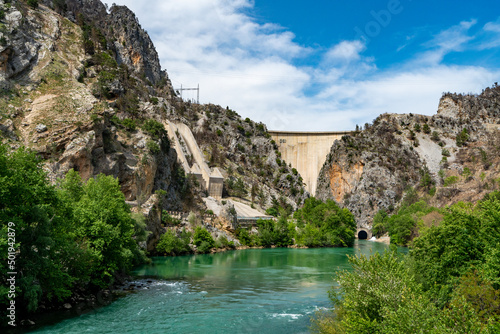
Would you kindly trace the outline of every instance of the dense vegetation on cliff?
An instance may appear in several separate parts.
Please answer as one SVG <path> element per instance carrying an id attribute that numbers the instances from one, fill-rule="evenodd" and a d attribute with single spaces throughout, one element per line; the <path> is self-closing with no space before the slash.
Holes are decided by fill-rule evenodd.
<path id="1" fill-rule="evenodd" d="M 335 311 L 321 314 L 315 323 L 315 329 L 322 333 L 479 333 L 498 333 L 500 328 L 500 196 L 497 191 L 476 204 L 458 203 L 443 211 L 444 217 L 440 225 L 427 228 L 413 242 L 409 255 L 400 255 L 395 252 L 374 255 L 369 258 L 361 257 L 354 257 L 350 259 L 355 271 L 341 273 L 336 279 L 339 285 L 331 290 L 331 299 L 335 306 Z"/>
<path id="2" fill-rule="evenodd" d="M 71 299 L 75 291 L 96 292 L 113 284 L 116 275 L 123 274 L 134 265 L 141 263 L 146 259 L 137 243 L 146 239 L 144 219 L 133 217 L 121 191 L 117 180 L 110 176 L 100 175 L 84 183 L 76 172 L 71 171 L 55 186 L 50 184 L 41 166 L 41 161 L 34 153 L 22 148 L 9 154 L 5 146 L 0 146 L 0 219 L 1 223 L 0 246 L 0 254 L 14 253 L 15 257 L 13 267 L 7 268 L 8 262 L 4 259 L 0 265 L 0 304 L 4 313 L 9 302 L 7 296 L 9 289 L 7 284 L 8 272 L 16 272 L 16 307 L 19 314 L 36 311 L 40 307 L 49 308 Z"/>

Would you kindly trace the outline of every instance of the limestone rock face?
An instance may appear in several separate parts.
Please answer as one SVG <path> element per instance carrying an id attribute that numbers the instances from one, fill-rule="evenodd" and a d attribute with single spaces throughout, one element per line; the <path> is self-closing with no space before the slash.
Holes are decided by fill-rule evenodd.
<path id="1" fill-rule="evenodd" d="M 491 188 L 490 184 L 495 184 L 495 174 L 492 170 L 499 171 L 500 131 L 500 87 L 497 86 L 485 89 L 481 95 L 445 94 L 440 101 L 437 114 L 431 116 L 407 114 L 384 114 L 378 117 L 371 126 L 351 136 L 345 136 L 333 145 L 319 176 L 316 196 L 322 199 L 333 199 L 350 210 L 355 215 L 359 227 L 370 229 L 374 215 L 381 209 L 391 212 L 401 203 L 408 188 L 413 186 L 421 197 L 427 196 L 432 205 L 441 206 L 452 204 L 458 201 L 476 201 L 484 196 L 484 191 Z M 444 180 L 450 176 L 456 176 L 459 180 L 458 184 L 444 187 Z M 473 176 L 463 176 L 463 170 L 469 170 Z M 430 176 L 431 182 L 421 181 L 425 175 Z M 461 142 L 460 138 L 465 130 L 466 138 Z"/>
<path id="2" fill-rule="evenodd" d="M 79 15 L 82 15 L 86 20 L 95 24 L 108 39 L 114 41 L 110 47 L 115 51 L 118 64 L 124 64 L 134 70 L 136 76 L 140 77 L 144 76 L 148 80 L 154 85 L 159 84 L 166 85 L 171 88 L 166 72 L 162 71 L 157 52 L 147 32 L 141 27 L 137 18 L 133 12 L 125 6 L 119 6 L 113 5 L 108 12 L 102 2 L 98 0 L 67 0 L 67 10 L 64 14 L 75 22 L 79 20 Z"/>
<path id="3" fill-rule="evenodd" d="M 162 71 L 160 66 L 158 54 L 149 36 L 141 27 L 134 13 L 125 6 L 112 6 L 109 16 L 109 25 L 113 27 L 113 31 L 118 38 L 113 44 L 117 52 L 117 61 L 135 69 L 136 73 L 144 73 L 145 77 L 154 84 L 158 84 L 162 79 L 167 77 L 166 72 Z"/>
<path id="4" fill-rule="evenodd" d="M 58 38 L 60 32 L 56 18 L 49 16 L 44 16 L 41 20 L 32 15 L 33 11 L 29 7 L 25 7 L 28 15 L 23 15 L 14 2 L 9 8 L 5 8 L 3 0 L 0 3 L 4 9 L 5 13 L 5 18 L 0 31 L 0 36 L 5 42 L 0 45 L 0 88 L 5 89 L 11 88 L 8 80 L 17 76 L 29 70 L 38 60 L 39 53 L 52 49 L 54 40 Z"/>
<path id="5" fill-rule="evenodd" d="M 110 11 L 98 0 L 67 0 L 65 8 L 54 9 L 52 0 L 40 1 L 39 8 L 33 9 L 22 2 L 13 0 L 2 23 L 0 34 L 4 41 L 0 47 L 0 89 L 6 89 L 8 93 L 0 96 L 0 141 L 14 149 L 23 145 L 32 149 L 45 159 L 44 168 L 54 183 L 71 169 L 77 170 L 85 181 L 101 173 L 117 177 L 127 201 L 146 215 L 148 229 L 152 232 L 146 246 L 151 250 L 162 232 L 159 215 L 163 209 L 183 210 L 183 195 L 176 177 L 176 153 L 170 146 L 166 135 L 152 134 L 138 126 L 146 119 L 165 119 L 164 111 L 171 109 L 171 85 L 165 72 L 161 71 L 157 53 L 147 33 L 141 28 L 135 15 L 127 8 L 114 6 Z M 112 100 L 95 95 L 95 88 L 103 70 L 115 73 L 122 69 L 124 75 L 114 77 L 107 85 Z M 83 24 L 91 26 L 95 35 L 102 36 L 101 41 L 94 39 L 94 54 L 85 53 L 82 29 Z M 92 65 L 96 56 L 105 53 L 123 65 L 108 69 Z M 128 100 L 133 100 L 127 108 L 119 108 L 119 104 L 124 102 L 126 94 Z M 157 96 L 160 103 L 150 104 L 150 96 Z M 162 190 L 162 199 L 155 195 L 156 190 Z M 120 48 L 109 42 L 119 40 Z M 124 119 L 129 122 L 129 128 L 121 124 Z M 160 148 L 153 152 L 150 145 Z M 162 83 L 163 87 L 152 86 Z"/>

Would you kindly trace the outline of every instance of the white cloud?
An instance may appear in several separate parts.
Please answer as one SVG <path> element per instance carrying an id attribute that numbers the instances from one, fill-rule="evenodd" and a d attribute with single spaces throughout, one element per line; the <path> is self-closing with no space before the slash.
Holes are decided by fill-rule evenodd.
<path id="1" fill-rule="evenodd" d="M 443 31 L 438 34 L 430 41 L 425 45 L 431 48 L 431 50 L 423 54 L 419 55 L 419 62 L 430 65 L 436 65 L 442 62 L 444 57 L 451 52 L 458 52 L 463 51 L 467 43 L 474 39 L 474 36 L 468 36 L 468 30 L 478 22 L 474 19 L 469 21 L 464 21 Z"/>
<path id="2" fill-rule="evenodd" d="M 381 70 L 376 67 L 376 60 L 362 55 L 366 47 L 362 41 L 343 41 L 327 50 L 307 48 L 296 43 L 294 34 L 273 23 L 259 24 L 245 13 L 253 9 L 253 0 L 184 0 L 180 1 L 162 0 L 119 0 L 117 3 L 126 5 L 136 13 L 142 26 L 147 29 L 158 51 L 162 65 L 168 72 L 175 87 L 182 85 L 186 87 L 200 85 L 200 98 L 202 103 L 213 103 L 228 106 L 243 116 L 266 123 L 270 129 L 293 130 L 352 130 L 356 125 L 371 121 L 381 113 L 387 112 L 432 114 L 436 112 L 439 99 L 443 91 L 477 92 L 498 79 L 499 73 L 480 67 L 446 66 L 441 63 L 445 54 L 462 51 L 474 36 L 469 36 L 469 29 L 475 24 L 475 20 L 465 21 L 440 33 L 425 46 L 429 51 L 418 54 L 417 59 L 404 63 L 397 68 Z M 297 66 L 295 60 L 313 55 L 321 59 L 318 65 Z"/>
<path id="3" fill-rule="evenodd" d="M 479 50 L 485 50 L 500 47 L 500 23 L 496 22 L 489 22 L 484 25 L 483 30 L 488 37 L 483 40 L 478 47 Z"/>
<path id="4" fill-rule="evenodd" d="M 500 33 L 500 25 L 499 23 L 487 22 L 489 23 L 485 24 L 483 29 L 486 31 L 490 31 Z"/>
<path id="5" fill-rule="evenodd" d="M 326 53 L 325 57 L 326 61 L 335 61 L 340 60 L 345 62 L 349 62 L 358 60 L 361 58 L 360 53 L 366 49 L 365 44 L 357 39 L 353 41 L 343 41 L 333 47 Z"/>

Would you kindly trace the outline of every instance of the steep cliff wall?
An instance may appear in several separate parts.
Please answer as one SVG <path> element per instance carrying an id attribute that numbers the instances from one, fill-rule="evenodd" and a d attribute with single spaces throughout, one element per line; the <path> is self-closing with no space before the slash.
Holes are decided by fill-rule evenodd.
<path id="1" fill-rule="evenodd" d="M 421 197 L 425 197 L 433 205 L 442 206 L 461 201 L 475 201 L 483 197 L 486 192 L 498 187 L 499 154 L 500 150 L 500 88 L 496 86 L 485 90 L 479 95 L 444 94 L 440 102 L 437 114 L 430 116 L 407 114 L 385 114 L 380 116 L 365 130 L 351 136 L 345 136 L 333 145 L 320 174 L 316 196 L 323 199 L 330 198 L 346 206 L 355 214 L 359 226 L 369 228 L 377 211 L 381 209 L 391 212 L 400 204 L 407 189 L 414 186 Z"/>
<path id="2" fill-rule="evenodd" d="M 148 224 L 153 233 L 150 240 L 150 248 L 160 232 L 160 217 L 152 212 L 161 212 L 160 206 L 170 210 L 183 210 L 185 196 L 182 180 L 178 180 L 175 150 L 170 147 L 166 132 L 154 131 L 145 125 L 148 119 L 162 119 L 170 105 L 166 100 L 172 97 L 171 86 L 165 73 L 161 71 L 157 54 L 148 36 L 140 27 L 133 13 L 122 7 L 113 7 L 109 14 L 99 1 L 67 1 L 67 6 L 58 13 L 43 4 L 34 9 L 19 1 L 12 1 L 10 6 L 0 3 L 7 15 L 0 22 L 2 44 L 0 51 L 2 61 L 0 73 L 0 130 L 1 140 L 14 149 L 22 145 L 35 149 L 43 159 L 50 178 L 54 182 L 70 169 L 76 169 L 85 180 L 101 173 L 117 177 L 127 201 L 149 217 Z M 163 200 L 154 196 L 156 190 L 163 190 L 166 194 Z M 154 96 L 159 102 L 154 105 L 149 102 Z"/>

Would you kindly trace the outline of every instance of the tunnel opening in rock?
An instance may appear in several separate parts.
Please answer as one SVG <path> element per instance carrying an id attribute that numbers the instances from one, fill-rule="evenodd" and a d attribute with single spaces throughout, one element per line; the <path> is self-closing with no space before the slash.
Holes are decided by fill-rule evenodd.
<path id="1" fill-rule="evenodd" d="M 363 240 L 367 239 L 368 237 L 368 235 L 366 231 L 362 230 L 358 232 L 358 239 Z"/>

